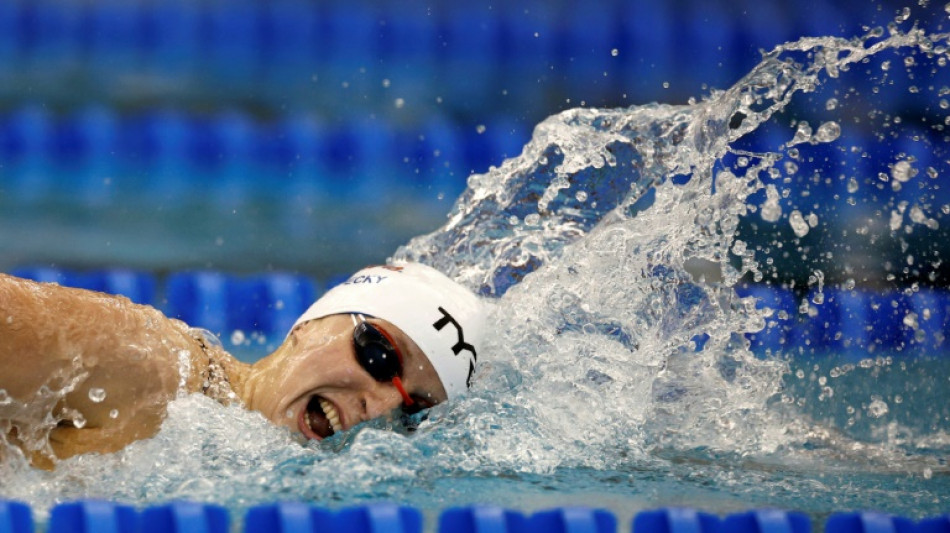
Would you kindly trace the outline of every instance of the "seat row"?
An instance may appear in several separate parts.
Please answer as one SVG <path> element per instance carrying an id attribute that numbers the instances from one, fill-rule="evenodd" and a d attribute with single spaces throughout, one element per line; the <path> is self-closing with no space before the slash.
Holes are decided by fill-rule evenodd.
<path id="1" fill-rule="evenodd" d="M 29 83 L 22 90 L 72 98 L 77 85 L 112 96 L 181 95 L 182 91 L 239 101 L 256 94 L 279 108 L 291 101 L 312 105 L 325 91 L 313 91 L 314 76 L 337 88 L 342 81 L 384 95 L 383 77 L 415 99 L 429 101 L 437 96 L 465 95 L 458 108 L 472 107 L 476 116 L 494 104 L 500 85 L 526 105 L 545 101 L 538 89 L 575 96 L 654 89 L 647 101 L 662 96 L 661 84 L 722 87 L 738 78 L 760 59 L 758 51 L 804 36 L 855 36 L 891 21 L 874 8 L 859 9 L 845 1 L 824 2 L 802 9 L 777 3 L 696 1 L 635 3 L 607 0 L 579 5 L 530 1 L 487 9 L 450 2 L 395 8 L 369 0 L 316 4 L 306 1 L 204 0 L 62 2 L 57 0 L 13 0 L 0 3 L 0 78 L 69 79 L 71 86 Z M 360 71 L 378 74 L 360 83 Z M 939 19 L 920 15 L 923 26 Z"/>
<path id="2" fill-rule="evenodd" d="M 471 172 L 481 172 L 520 152 L 529 135 L 528 127 L 508 119 L 487 120 L 484 128 L 463 130 L 439 116 L 413 126 L 395 126 L 383 120 L 354 120 L 331 127 L 314 118 L 291 116 L 265 123 L 235 110 L 204 116 L 159 109 L 125 116 L 108 107 L 88 107 L 59 118 L 38 106 L 25 106 L 0 115 L 0 164 L 4 169 L 0 190 L 18 201 L 30 201 L 57 194 L 95 204 L 137 195 L 164 198 L 198 194 L 218 198 L 241 196 L 287 199 L 311 192 L 336 199 L 355 189 L 375 191 L 378 196 L 398 189 L 415 190 L 442 187 L 449 198 L 460 192 Z"/>
<path id="3" fill-rule="evenodd" d="M 346 198 L 350 193 L 372 191 L 377 196 L 398 193 L 417 195 L 436 188 L 448 199 L 462 191 L 467 177 L 520 154 L 530 135 L 529 125 L 505 117 L 486 121 L 484 128 L 463 129 L 444 117 L 431 117 L 413 125 L 396 125 L 384 120 L 355 120 L 331 125 L 313 117 L 288 115 L 273 121 L 262 121 L 234 109 L 204 116 L 163 109 L 124 114 L 111 107 L 91 106 L 59 117 L 38 106 L 25 106 L 0 114 L 0 165 L 4 170 L 0 191 L 18 202 L 31 202 L 58 194 L 94 205 L 139 196 L 164 199 L 197 196 L 224 202 L 243 197 L 282 201 L 306 195 L 334 199 Z M 793 179 L 796 193 L 783 203 L 799 200 L 811 210 L 813 205 L 833 207 L 839 198 L 857 197 L 862 205 L 874 197 L 876 205 L 894 199 L 930 205 L 932 212 L 950 203 L 950 188 L 940 186 L 936 177 L 950 170 L 942 149 L 942 133 L 913 127 L 883 141 L 848 126 L 837 144 L 800 145 L 797 160 L 786 156 L 778 168 L 794 163 L 797 170 L 791 178 L 784 171 L 777 182 L 782 188 L 789 187 L 783 180 Z M 792 138 L 792 131 L 768 130 L 750 136 L 749 146 L 740 143 L 736 147 L 775 152 Z M 878 179 L 904 160 L 912 174 L 899 189 Z M 751 199 L 755 205 L 764 201 L 764 191 Z M 817 172 L 823 179 L 812 179 Z"/>
<path id="4" fill-rule="evenodd" d="M 755 297 L 757 307 L 771 310 L 765 329 L 748 335 L 753 350 L 759 354 L 813 354 L 832 353 L 862 358 L 871 355 L 941 356 L 950 350 L 946 340 L 950 335 L 950 293 L 930 290 L 875 292 L 871 291 L 826 288 L 823 292 L 799 295 L 787 290 L 764 285 L 747 285 L 736 288 L 741 297 Z M 301 274 L 271 273 L 241 276 L 215 271 L 183 271 L 170 274 L 161 282 L 148 272 L 116 269 L 81 272 L 45 267 L 12 269 L 11 274 L 25 278 L 123 295 L 138 303 L 154 305 L 169 315 L 231 340 L 235 331 L 241 340 L 257 333 L 270 340 L 282 339 L 294 322 L 324 291 L 345 279 L 343 275 L 330 277 L 321 283 Z"/>
<path id="5" fill-rule="evenodd" d="M 640 512 L 634 516 L 631 528 L 619 528 L 616 517 L 608 511 L 593 508 L 569 507 L 539 511 L 529 515 L 497 507 L 475 506 L 446 509 L 438 516 L 438 531 L 446 533 L 615 533 L 622 529 L 638 533 L 811 533 L 812 525 L 808 517 L 801 513 L 776 510 L 753 510 L 722 517 L 686 508 L 668 508 Z M 219 505 L 179 502 L 148 507 L 140 511 L 130 506 L 104 501 L 79 501 L 60 504 L 52 508 L 46 533 L 230 533 L 231 521 L 228 511 Z M 242 532 L 247 533 L 422 533 L 424 524 L 422 513 L 413 507 L 390 504 L 374 504 L 345 508 L 334 511 L 301 503 L 279 503 L 252 507 L 244 514 Z M 950 533 L 950 515 L 926 518 L 918 522 L 902 517 L 870 512 L 858 513 L 833 513 L 823 524 L 825 533 Z M 30 508 L 22 503 L 0 500 L 0 531 L 7 533 L 34 533 L 35 529 Z"/>

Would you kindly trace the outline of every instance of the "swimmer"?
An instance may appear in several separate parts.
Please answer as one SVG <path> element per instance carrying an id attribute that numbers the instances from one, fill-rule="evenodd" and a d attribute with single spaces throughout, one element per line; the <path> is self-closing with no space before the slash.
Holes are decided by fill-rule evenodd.
<path id="1" fill-rule="evenodd" d="M 318 299 L 296 322 L 280 346 L 268 356 L 250 365 L 236 360 L 199 331 L 150 307 L 135 304 L 123 297 L 29 281 L 0 274 L 0 457 L 20 449 L 33 465 L 51 469 L 57 460 L 88 452 L 110 453 L 158 432 L 170 401 L 183 394 L 202 393 L 224 404 L 237 403 L 308 439 L 321 440 L 363 422 L 401 410 L 412 413 L 459 396 L 469 388 L 480 352 L 484 313 L 478 297 L 437 271 L 418 263 L 366 267 Z"/>

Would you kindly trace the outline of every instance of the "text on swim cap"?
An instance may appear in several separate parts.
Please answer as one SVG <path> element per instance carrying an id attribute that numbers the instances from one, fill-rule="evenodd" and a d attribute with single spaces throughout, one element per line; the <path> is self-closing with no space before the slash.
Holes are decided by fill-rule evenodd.
<path id="1" fill-rule="evenodd" d="M 343 283 L 343 285 L 360 284 L 376 284 L 380 283 L 384 280 L 387 279 L 386 276 L 374 275 L 358 275 L 349 279 Z"/>
<path id="2" fill-rule="evenodd" d="M 442 313 L 443 317 L 436 321 L 433 326 L 437 331 L 441 331 L 447 324 L 451 324 L 455 327 L 457 335 L 457 341 L 451 348 L 456 357 L 461 351 L 469 351 L 471 355 L 469 370 L 466 385 L 471 387 L 471 379 L 474 372 L 474 363 L 477 359 L 477 355 L 474 346 L 464 341 L 464 332 L 462 326 L 441 306 L 437 309 Z"/>

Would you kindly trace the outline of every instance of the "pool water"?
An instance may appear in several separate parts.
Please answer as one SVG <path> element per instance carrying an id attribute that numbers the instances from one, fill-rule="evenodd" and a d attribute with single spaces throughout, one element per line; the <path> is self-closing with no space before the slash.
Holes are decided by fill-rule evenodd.
<path id="1" fill-rule="evenodd" d="M 89 496 L 139 504 L 177 499 L 217 502 L 237 512 L 262 502 L 297 499 L 331 506 L 381 500 L 404 502 L 431 512 L 453 505 L 488 503 L 527 510 L 577 504 L 609 508 L 623 521 L 640 509 L 683 504 L 721 513 L 757 507 L 800 509 L 819 519 L 836 510 L 873 509 L 919 518 L 947 512 L 950 493 L 950 382 L 950 359 L 938 350 L 913 356 L 903 350 L 827 351 L 804 340 L 771 347 L 771 356 L 753 350 L 746 336 L 783 317 L 735 291 L 744 282 L 787 291 L 801 317 L 819 316 L 831 290 L 895 291 L 897 278 L 913 276 L 914 265 L 941 263 L 941 243 L 894 264 L 874 264 L 877 250 L 948 222 L 943 187 L 948 169 L 945 139 L 924 148 L 936 155 L 925 169 L 905 151 L 870 149 L 870 144 L 904 137 L 905 122 L 868 112 L 866 96 L 849 90 L 849 75 L 861 77 L 884 61 L 933 65 L 913 75 L 934 77 L 917 83 L 920 97 L 937 102 L 946 95 L 947 35 L 928 35 L 904 25 L 849 41 L 827 38 L 805 39 L 779 47 L 733 86 L 682 106 L 653 104 L 620 109 L 573 108 L 541 122 L 521 155 L 471 179 L 444 226 L 405 245 L 393 257 L 430 262 L 486 296 L 491 303 L 490 336 L 483 367 L 470 395 L 413 421 L 381 420 L 319 443 L 300 443 L 258 415 L 195 396 L 177 398 L 159 435 L 110 456 L 79 456 L 62 462 L 55 472 L 38 472 L 16 462 L 1 466 L 3 496 L 26 501 L 43 510 L 58 501 Z M 823 175 L 828 150 L 874 170 L 838 166 Z M 881 221 L 848 218 L 855 204 L 877 207 Z M 831 256 L 814 257 L 813 239 L 840 239 Z M 790 286 L 788 271 L 809 268 L 808 286 Z M 948 112 L 938 103 L 922 127 L 943 124 Z M 855 138 L 852 125 L 866 120 L 883 130 Z M 913 332 L 922 326 L 908 317 L 902 323 Z"/>

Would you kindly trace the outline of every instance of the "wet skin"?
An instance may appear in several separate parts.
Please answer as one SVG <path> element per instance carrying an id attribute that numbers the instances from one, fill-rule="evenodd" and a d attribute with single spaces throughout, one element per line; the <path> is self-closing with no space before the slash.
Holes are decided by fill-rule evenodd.
<path id="1" fill-rule="evenodd" d="M 247 369 L 238 379 L 239 392 L 248 408 L 258 411 L 270 420 L 312 439 L 326 438 L 330 429 L 326 413 L 316 400 L 323 399 L 340 419 L 336 430 L 346 430 L 360 423 L 389 414 L 403 406 L 403 398 L 392 382 L 377 382 L 357 361 L 353 341 L 354 324 L 349 315 L 334 315 L 305 323 L 294 330 L 280 349 Z M 394 340 L 403 360 L 402 382 L 418 407 L 427 407 L 445 401 L 446 393 L 432 365 L 412 340 L 389 322 L 375 319 L 366 319 Z"/>
<path id="2" fill-rule="evenodd" d="M 154 436 L 160 428 L 168 405 L 180 392 L 203 393 L 225 404 L 239 402 L 275 423 L 311 439 L 324 438 L 333 432 L 327 411 L 338 419 L 337 430 L 346 430 L 366 420 L 389 414 L 403 405 L 403 398 L 391 382 L 377 382 L 357 362 L 353 341 L 354 322 L 349 315 L 333 315 L 301 324 L 275 352 L 251 365 L 236 360 L 221 348 L 206 342 L 183 322 L 168 318 L 152 307 L 135 304 L 123 297 L 25 280 L 0 274 L 0 389 L 4 389 L 4 403 L 0 405 L 0 438 L 19 447 L 34 465 L 52 469 L 56 460 L 87 452 L 114 452 L 134 441 Z M 404 357 L 403 386 L 423 408 L 446 400 L 446 394 L 432 366 L 412 340 L 387 321 L 367 319 L 392 339 Z M 94 399 L 96 390 L 104 391 L 104 399 Z M 0 463 L 9 451 L 0 446 Z"/>

